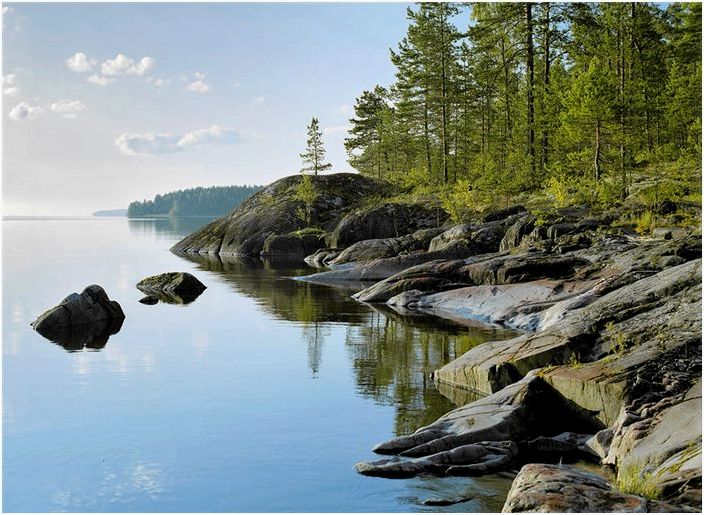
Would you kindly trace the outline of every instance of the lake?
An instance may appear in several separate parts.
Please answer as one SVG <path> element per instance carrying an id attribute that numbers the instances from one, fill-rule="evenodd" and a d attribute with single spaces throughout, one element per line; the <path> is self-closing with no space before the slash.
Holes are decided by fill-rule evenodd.
<path id="1" fill-rule="evenodd" d="M 481 342 L 513 335 L 501 329 L 450 322 L 420 315 L 408 317 L 353 301 L 349 291 L 295 281 L 291 277 L 313 272 L 301 263 L 180 258 L 169 251 L 170 245 L 208 220 L 180 219 L 73 218 L 3 220 L 3 511 L 156 512 L 397 511 L 499 511 L 510 486 L 510 477 L 385 479 L 360 476 L 352 470 L 356 462 L 376 458 L 370 449 L 378 442 L 415 430 L 455 407 L 449 398 L 465 402 L 457 392 L 439 392 L 429 378 L 430 372 Z M 33 331 L 29 324 L 42 312 L 90 284 L 100 284 L 127 315 L 119 332 L 93 349 L 64 348 Z M 209 288 L 188 305 L 142 305 L 135 284 L 146 276 L 168 271 L 190 271 Z M 448 507 L 423 506 L 424 498 L 472 497 L 470 501 Z"/>

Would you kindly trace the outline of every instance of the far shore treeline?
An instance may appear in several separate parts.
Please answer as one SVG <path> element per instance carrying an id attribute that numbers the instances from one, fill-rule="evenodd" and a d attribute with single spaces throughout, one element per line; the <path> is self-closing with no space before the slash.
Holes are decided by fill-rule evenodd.
<path id="1" fill-rule="evenodd" d="M 238 206 L 247 198 L 261 188 L 261 186 L 249 185 L 241 186 L 225 186 L 201 187 L 179 190 L 162 195 L 156 195 L 153 200 L 134 201 L 128 206 L 127 217 L 155 216 L 221 216 Z"/>
<path id="2" fill-rule="evenodd" d="M 363 92 L 357 99 L 346 145 L 351 165 L 362 173 L 394 181 L 402 191 L 425 189 L 444 194 L 449 204 L 495 204 L 498 199 L 530 194 L 541 195 L 553 204 L 615 205 L 633 194 L 634 185 L 650 182 L 648 196 L 700 202 L 701 150 L 701 3 L 542 3 L 421 3 L 407 10 L 409 25 L 405 36 L 389 56 L 396 69 L 396 81 L 387 87 L 377 86 Z"/>

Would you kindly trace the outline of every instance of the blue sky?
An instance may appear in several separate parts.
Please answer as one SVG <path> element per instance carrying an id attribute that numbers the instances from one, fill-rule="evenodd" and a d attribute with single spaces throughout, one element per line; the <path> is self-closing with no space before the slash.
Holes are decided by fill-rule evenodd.
<path id="1" fill-rule="evenodd" d="M 305 144 L 305 127 L 313 115 L 319 117 L 333 171 L 350 171 L 342 143 L 355 98 L 365 89 L 392 82 L 394 70 L 387 53 L 404 36 L 407 23 L 403 4 L 9 4 L 3 15 L 3 214 L 85 214 L 101 208 L 126 207 L 131 200 L 146 198 L 175 189 L 197 185 L 265 183 L 298 171 Z"/>

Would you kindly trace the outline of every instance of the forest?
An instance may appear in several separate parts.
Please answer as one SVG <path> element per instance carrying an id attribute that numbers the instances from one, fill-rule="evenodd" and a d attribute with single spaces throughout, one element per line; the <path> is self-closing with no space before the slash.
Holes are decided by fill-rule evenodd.
<path id="1" fill-rule="evenodd" d="M 362 173 L 396 182 L 400 191 L 441 192 L 450 212 L 464 205 L 490 205 L 525 194 L 560 205 L 579 204 L 608 207 L 638 193 L 646 205 L 669 198 L 701 204 L 701 3 L 660 3 L 421 3 L 407 10 L 408 33 L 389 54 L 396 71 L 394 84 L 362 92 L 356 100 L 350 131 L 345 143 L 351 165 Z"/>
<path id="2" fill-rule="evenodd" d="M 179 190 L 162 195 L 156 195 L 153 200 L 134 201 L 129 205 L 127 215 L 129 217 L 154 216 L 221 216 L 238 206 L 249 196 L 259 190 L 261 186 L 246 185 L 242 186 L 215 186 L 205 188 L 201 187 Z"/>

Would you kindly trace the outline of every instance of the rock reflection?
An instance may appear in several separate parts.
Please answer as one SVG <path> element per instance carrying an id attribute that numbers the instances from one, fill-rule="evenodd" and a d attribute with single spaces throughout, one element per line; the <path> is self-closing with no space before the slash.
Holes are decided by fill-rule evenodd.
<path id="1" fill-rule="evenodd" d="M 294 280 L 290 278 L 309 273 L 311 269 L 301 260 L 262 260 L 255 258 L 210 255 L 176 254 L 181 257 L 197 264 L 201 270 L 217 273 L 232 288 L 239 293 L 256 300 L 262 309 L 280 319 L 301 323 L 327 322 L 360 324 L 366 319 L 369 311 L 365 306 L 350 299 L 348 292 L 324 286 Z"/>
<path id="2" fill-rule="evenodd" d="M 75 352 L 85 350 L 99 350 L 104 348 L 108 341 L 109 337 L 119 332 L 123 324 L 123 320 L 116 320 L 104 320 L 89 324 L 84 324 L 53 331 L 37 331 L 43 336 L 54 343 L 59 345 L 69 352 Z"/>
<path id="3" fill-rule="evenodd" d="M 281 319 L 299 323 L 303 329 L 303 340 L 307 345 L 308 362 L 313 378 L 318 377 L 323 363 L 323 351 L 331 325 L 344 325 L 346 329 L 345 343 L 352 363 L 359 394 L 382 404 L 396 406 L 394 431 L 397 435 L 409 433 L 436 420 L 440 416 L 471 399 L 472 393 L 447 389 L 438 391 L 430 376 L 433 371 L 477 345 L 486 341 L 505 339 L 517 335 L 515 331 L 495 327 L 441 319 L 417 312 L 400 313 L 384 306 L 363 304 L 351 299 L 349 291 L 313 283 L 291 280 L 295 276 L 311 273 L 301 261 L 286 261 L 264 262 L 259 259 L 178 254 L 195 263 L 203 270 L 218 273 L 235 291 L 255 299 L 263 309 Z"/>
<path id="4" fill-rule="evenodd" d="M 383 306 L 374 306 L 367 323 L 349 328 L 346 342 L 352 358 L 359 391 L 381 403 L 396 405 L 395 434 L 407 434 L 435 420 L 443 414 L 464 402 L 467 397 L 448 390 L 438 392 L 430 376 L 433 371 L 464 353 L 471 348 L 487 341 L 504 339 L 516 334 L 513 331 L 476 324 L 472 325 L 440 320 L 423 314 L 402 315 Z"/>

